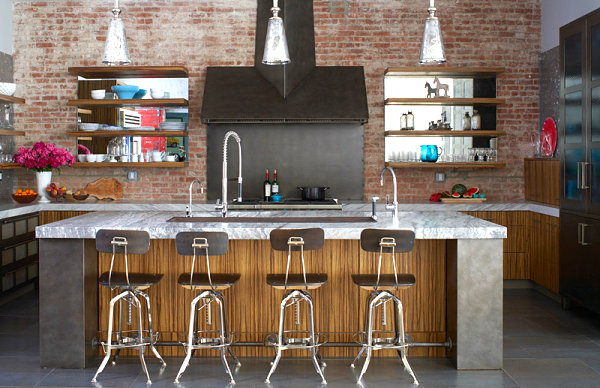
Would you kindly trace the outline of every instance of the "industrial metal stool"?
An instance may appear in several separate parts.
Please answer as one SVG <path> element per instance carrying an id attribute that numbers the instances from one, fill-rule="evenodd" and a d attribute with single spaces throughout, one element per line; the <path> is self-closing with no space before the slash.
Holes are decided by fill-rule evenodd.
<path id="1" fill-rule="evenodd" d="M 230 384 L 236 384 L 226 358 L 228 352 L 239 368 L 241 364 L 230 348 L 233 341 L 233 334 L 228 332 L 223 295 L 220 291 L 228 288 L 235 284 L 240 278 L 240 274 L 211 273 L 209 256 L 224 255 L 228 249 L 228 235 L 224 232 L 181 232 L 176 235 L 176 245 L 179 255 L 193 256 L 190 272 L 181 274 L 178 279 L 178 284 L 187 289 L 202 291 L 191 301 L 191 308 L 187 343 L 183 343 L 186 352 L 186 356 L 174 381 L 178 383 L 181 376 L 188 366 L 195 349 L 218 349 L 221 355 L 221 359 L 226 372 L 230 376 Z M 198 330 L 198 320 L 195 313 L 205 308 L 207 325 L 212 325 L 212 316 L 211 305 L 215 301 L 218 307 L 219 325 L 219 330 Z M 207 272 L 203 273 L 194 272 L 196 256 L 203 253 L 205 254 Z M 203 305 L 197 307 L 201 300 Z"/>
<path id="2" fill-rule="evenodd" d="M 266 344 L 276 349 L 276 355 L 269 373 L 265 381 L 269 384 L 271 376 L 275 371 L 280 360 L 282 351 L 288 349 L 301 349 L 310 350 L 313 364 L 317 372 L 320 376 L 323 384 L 327 384 L 321 368 L 325 366 L 318 351 L 318 346 L 322 345 L 314 329 L 314 319 L 312 298 L 308 290 L 318 288 L 327 282 L 327 274 L 305 273 L 304 251 L 320 249 L 324 243 L 324 231 L 318 227 L 309 229 L 278 229 L 271 231 L 270 240 L 272 250 L 288 252 L 286 274 L 267 274 L 267 283 L 277 289 L 282 289 L 287 291 L 281 302 L 278 333 L 270 334 L 265 340 Z M 293 305 L 295 309 L 295 324 L 300 325 L 300 301 L 308 303 L 309 327 L 308 331 L 284 329 L 285 315 L 285 309 Z M 300 252 L 302 267 L 302 274 L 289 274 L 292 251 Z"/>
<path id="3" fill-rule="evenodd" d="M 365 322 L 365 331 L 358 333 L 359 343 L 363 346 L 350 367 L 355 368 L 355 363 L 366 350 L 366 359 L 357 382 L 360 382 L 368 367 L 373 350 L 388 349 L 396 349 L 403 363 L 405 368 L 414 380 L 414 384 L 419 384 L 408 362 L 406 355 L 408 344 L 405 337 L 403 311 L 402 302 L 390 291 L 397 290 L 401 287 L 407 287 L 415 284 L 415 277 L 411 274 L 399 274 L 396 267 L 395 252 L 408 252 L 413 249 L 415 236 L 413 231 L 402 230 L 365 229 L 361 234 L 361 248 L 367 252 L 379 252 L 377 274 L 370 274 L 352 275 L 353 282 L 362 288 L 371 291 L 367 301 L 367 308 Z M 390 301 L 394 302 L 396 326 L 392 336 L 385 337 L 386 333 L 392 334 L 392 332 L 383 330 L 374 330 L 374 315 L 376 307 L 382 307 L 382 319 L 381 323 L 383 327 L 387 326 L 386 305 Z M 395 274 L 380 274 L 383 254 L 391 254 Z"/>
<path id="4" fill-rule="evenodd" d="M 142 291 L 161 281 L 163 274 L 130 273 L 128 266 L 128 254 L 143 254 L 148 251 L 150 242 L 148 233 L 143 231 L 99 230 L 96 235 L 96 247 L 99 252 L 112 253 L 112 257 L 109 271 L 102 274 L 99 279 L 99 284 L 112 290 L 118 290 L 119 294 L 111 299 L 109 317 L 107 341 L 101 343 L 107 353 L 92 380 L 95 384 L 97 377 L 104 369 L 111 356 L 112 349 L 117 349 L 112 362 L 115 363 L 121 349 L 128 348 L 138 349 L 142 367 L 147 377 L 147 383 L 152 384 L 150 379 L 144 358 L 144 348 L 149 345 L 154 354 L 161 362 L 164 367 L 166 364 L 154 346 L 159 333 L 153 332 L 149 296 Z M 132 307 L 136 307 L 137 315 L 137 328 L 130 330 L 123 330 L 123 318 L 124 302 L 126 306 L 127 318 L 126 322 L 128 326 L 132 326 Z M 125 272 L 113 272 L 116 254 L 123 254 L 125 267 Z M 119 301 L 119 328 L 114 332 L 116 336 L 113 340 L 113 328 L 114 306 Z M 142 307 L 140 296 L 146 301 L 146 314 L 148 330 L 143 330 Z"/>

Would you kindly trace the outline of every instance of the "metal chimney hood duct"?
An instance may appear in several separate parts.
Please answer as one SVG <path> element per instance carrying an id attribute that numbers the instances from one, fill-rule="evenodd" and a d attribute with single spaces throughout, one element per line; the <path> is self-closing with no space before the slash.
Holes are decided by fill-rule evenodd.
<path id="1" fill-rule="evenodd" d="M 203 123 L 279 123 L 283 122 L 304 123 L 340 123 L 344 122 L 363 123 L 368 122 L 368 110 L 363 66 L 316 66 L 314 36 L 313 0 L 280 0 L 280 14 L 283 18 L 287 37 L 291 63 L 283 66 L 271 66 L 262 64 L 265 38 L 272 0 L 258 0 L 254 67 L 208 67 L 206 77 L 201 117 Z"/>

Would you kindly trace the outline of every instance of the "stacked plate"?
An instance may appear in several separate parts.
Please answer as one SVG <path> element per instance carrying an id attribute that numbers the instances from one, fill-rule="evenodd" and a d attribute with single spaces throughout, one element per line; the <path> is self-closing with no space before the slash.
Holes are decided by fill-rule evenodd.
<path id="1" fill-rule="evenodd" d="M 137 127 L 128 127 L 124 128 L 127 130 L 134 131 L 154 131 L 155 129 L 154 127 L 148 126 L 139 126 Z"/>
<path id="2" fill-rule="evenodd" d="M 159 130 L 163 130 L 170 131 L 168 130 L 177 131 L 185 131 L 187 128 L 187 123 L 183 122 L 161 122 L 159 125 Z"/>
<path id="3" fill-rule="evenodd" d="M 102 124 L 96 123 L 79 123 L 78 126 L 80 131 L 95 131 L 100 129 L 101 125 Z"/>

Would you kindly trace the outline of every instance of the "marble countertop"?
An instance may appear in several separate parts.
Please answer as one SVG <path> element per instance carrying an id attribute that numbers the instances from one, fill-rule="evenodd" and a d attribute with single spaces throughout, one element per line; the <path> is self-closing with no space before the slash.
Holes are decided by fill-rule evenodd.
<path id="1" fill-rule="evenodd" d="M 47 204 L 40 204 L 36 203 L 25 205 L 20 205 L 13 202 L 5 203 L 0 203 L 0 219 L 43 211 L 151 211 L 185 212 L 186 202 L 168 202 L 122 201 L 101 201 L 89 199 L 81 202 L 55 202 Z M 495 202 L 489 201 L 481 203 L 453 204 L 448 204 L 424 202 L 404 202 L 399 203 L 399 211 L 530 211 L 555 217 L 559 217 L 559 207 L 526 201 L 502 202 Z M 343 212 L 371 212 L 371 203 L 354 203 L 343 203 Z M 193 209 L 194 213 L 214 211 L 214 203 L 194 203 Z M 380 202 L 377 207 L 378 214 L 382 215 L 387 212 Z"/>
<path id="2" fill-rule="evenodd" d="M 96 232 L 101 229 L 147 230 L 153 239 L 174 239 L 178 232 L 187 231 L 226 231 L 231 239 L 268 239 L 271 230 L 279 228 L 297 228 L 320 227 L 324 229 L 326 239 L 359 239 L 361 231 L 367 228 L 398 229 L 414 230 L 417 239 L 502 239 L 507 237 L 507 227 L 498 225 L 454 211 L 400 211 L 399 220 L 394 222 L 388 214 L 380 214 L 377 222 L 329 223 L 288 223 L 284 222 L 264 223 L 230 223 L 216 222 L 212 223 L 166 222 L 174 216 L 182 216 L 182 212 L 130 211 L 99 211 L 46 225 L 36 227 L 36 238 L 95 238 Z M 315 217 L 340 216 L 340 211 L 230 211 L 229 217 L 284 217 L 288 216 Z M 346 211 L 342 216 L 370 216 L 371 212 L 354 212 Z M 193 216 L 204 217 L 209 216 L 216 217 L 216 212 L 199 212 Z"/>

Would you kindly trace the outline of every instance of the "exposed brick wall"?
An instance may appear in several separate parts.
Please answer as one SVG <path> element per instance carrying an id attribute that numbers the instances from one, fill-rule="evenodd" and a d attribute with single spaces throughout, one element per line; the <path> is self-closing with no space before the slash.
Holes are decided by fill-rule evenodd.
<path id="1" fill-rule="evenodd" d="M 490 0 L 472 1 L 438 0 L 437 4 L 448 61 L 451 66 L 505 66 L 508 70 L 498 80 L 498 96 L 507 98 L 508 103 L 498 109 L 498 124 L 509 134 L 499 140 L 501 154 L 508 165 L 505 169 L 474 171 L 460 170 L 450 173 L 446 184 L 433 184 L 434 170 L 396 170 L 401 187 L 400 199 L 427 199 L 430 192 L 442 190 L 458 182 L 481 187 L 494 200 L 523 198 L 523 158 L 532 155 L 532 144 L 537 133 L 539 109 L 538 76 L 538 56 L 540 49 L 540 0 Z M 206 180 L 206 127 L 200 124 L 201 102 L 206 66 L 252 66 L 253 61 L 256 0 L 171 1 L 124 0 L 122 5 L 131 57 L 136 65 L 185 65 L 190 72 L 190 167 L 186 169 L 138 169 L 139 182 L 126 182 L 124 169 L 65 169 L 55 180 L 77 189 L 98 176 L 115 176 L 124 182 L 126 199 L 181 200 L 187 196 L 187 183 L 195 177 Z M 27 130 L 28 136 L 18 140 L 19 144 L 29 145 L 38 140 L 51 141 L 74 149 L 75 140 L 66 136 L 66 130 L 75 130 L 75 108 L 65 106 L 67 100 L 76 96 L 76 78 L 67 73 L 67 67 L 100 64 L 111 3 L 88 0 L 70 1 L 16 1 L 14 14 L 15 79 L 18 83 L 18 94 L 28 97 L 28 105 L 18 107 L 18 129 Z M 370 119 L 365 128 L 365 198 L 391 191 L 389 184 L 383 190 L 379 186 L 379 174 L 384 165 L 383 106 L 383 74 L 386 67 L 415 65 L 417 61 L 427 1 L 385 0 L 350 1 L 349 14 L 330 14 L 329 1 L 314 1 L 317 65 L 361 65 L 365 67 Z M 19 184 L 27 184 L 33 180 L 30 172 L 18 171 Z"/>

